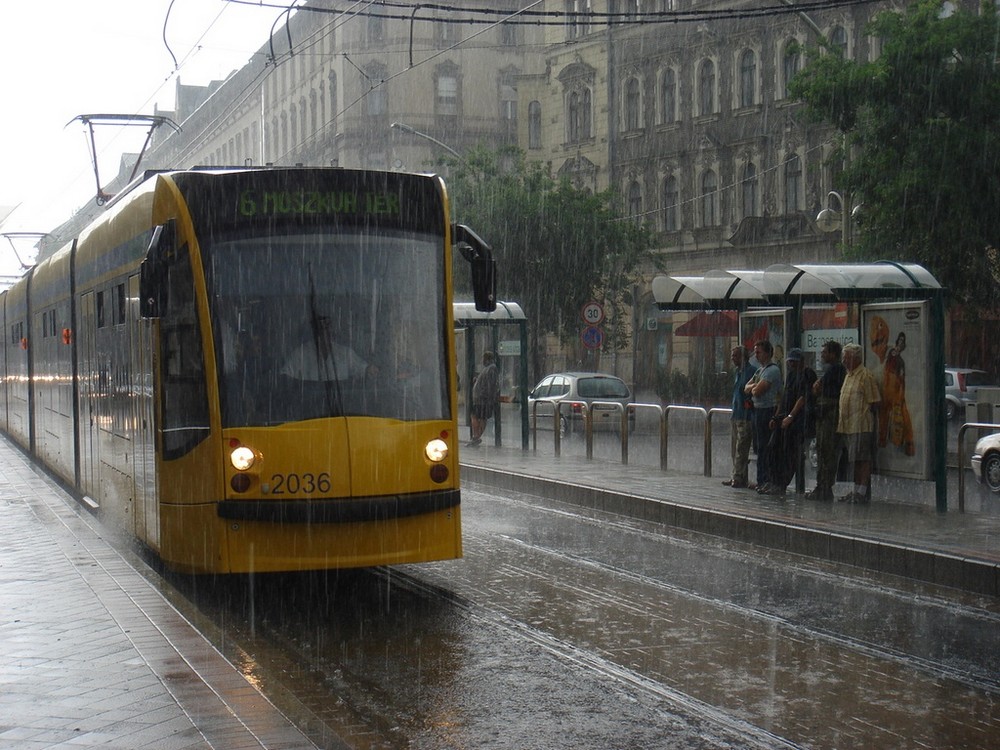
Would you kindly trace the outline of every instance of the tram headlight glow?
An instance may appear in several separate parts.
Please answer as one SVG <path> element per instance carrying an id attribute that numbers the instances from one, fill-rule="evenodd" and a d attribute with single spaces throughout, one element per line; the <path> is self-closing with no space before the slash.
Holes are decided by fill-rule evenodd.
<path id="1" fill-rule="evenodd" d="M 244 446 L 240 446 L 231 451 L 230 458 L 233 467 L 239 471 L 245 471 L 251 468 L 254 464 L 256 460 L 255 452 L 251 448 Z"/>
<path id="2" fill-rule="evenodd" d="M 445 460 L 448 454 L 448 446 L 446 441 L 436 438 L 427 443 L 425 447 L 425 456 L 431 461 L 437 463 Z"/>

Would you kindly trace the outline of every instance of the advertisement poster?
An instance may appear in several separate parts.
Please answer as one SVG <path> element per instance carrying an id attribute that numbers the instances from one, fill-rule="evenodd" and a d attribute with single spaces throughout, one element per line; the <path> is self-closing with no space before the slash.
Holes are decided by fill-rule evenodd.
<path id="1" fill-rule="evenodd" d="M 882 400 L 878 410 L 878 425 L 876 433 L 876 471 L 881 474 L 921 479 L 931 479 L 930 448 L 933 442 L 927 409 L 931 395 L 929 302 L 874 304 L 862 308 L 862 334 L 865 366 L 874 374 L 879 386 Z"/>
<path id="2" fill-rule="evenodd" d="M 739 327 L 740 342 L 749 350 L 752 358 L 754 343 L 761 340 L 769 340 L 774 348 L 773 361 L 777 363 L 784 373 L 784 357 L 787 346 L 786 341 L 787 311 L 782 309 L 772 310 L 747 311 L 740 314 Z M 750 359 L 756 365 L 756 359 Z"/>

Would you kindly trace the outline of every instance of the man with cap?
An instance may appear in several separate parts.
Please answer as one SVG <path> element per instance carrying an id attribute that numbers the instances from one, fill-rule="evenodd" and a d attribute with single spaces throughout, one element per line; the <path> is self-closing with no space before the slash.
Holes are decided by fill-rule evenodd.
<path id="1" fill-rule="evenodd" d="M 817 379 L 815 372 L 805 365 L 802 349 L 793 348 L 788 351 L 786 358 L 786 378 L 781 400 L 769 426 L 772 433 L 772 440 L 770 483 L 758 491 L 767 495 L 783 496 L 788 485 L 794 477 L 800 466 L 804 439 L 809 429 L 806 418 L 812 411 L 810 407 L 813 396 L 813 385 Z"/>

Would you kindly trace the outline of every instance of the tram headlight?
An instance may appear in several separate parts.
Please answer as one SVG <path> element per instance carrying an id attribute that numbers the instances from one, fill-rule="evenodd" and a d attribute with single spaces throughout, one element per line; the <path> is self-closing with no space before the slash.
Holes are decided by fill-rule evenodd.
<path id="1" fill-rule="evenodd" d="M 448 454 L 448 445 L 443 439 L 435 438 L 427 443 L 425 447 L 425 456 L 431 461 L 437 463 L 444 461 Z"/>
<path id="2" fill-rule="evenodd" d="M 232 450 L 230 457 L 233 467 L 239 471 L 245 471 L 251 468 L 254 464 L 256 460 L 255 452 L 251 448 L 244 446 L 239 446 Z"/>

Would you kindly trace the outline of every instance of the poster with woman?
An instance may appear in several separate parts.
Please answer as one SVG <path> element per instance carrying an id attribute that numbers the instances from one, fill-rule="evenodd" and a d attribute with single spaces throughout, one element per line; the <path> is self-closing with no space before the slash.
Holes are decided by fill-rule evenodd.
<path id="1" fill-rule="evenodd" d="M 928 340 L 929 306 L 926 302 L 871 305 L 862 308 L 862 335 L 864 343 L 865 365 L 874 375 L 879 385 L 882 400 L 878 409 L 878 426 L 876 432 L 876 470 L 880 473 L 922 479 L 930 478 L 928 413 L 925 405 L 929 403 L 931 378 Z"/>

